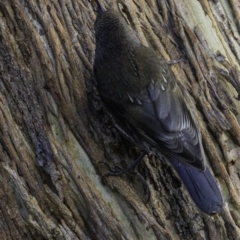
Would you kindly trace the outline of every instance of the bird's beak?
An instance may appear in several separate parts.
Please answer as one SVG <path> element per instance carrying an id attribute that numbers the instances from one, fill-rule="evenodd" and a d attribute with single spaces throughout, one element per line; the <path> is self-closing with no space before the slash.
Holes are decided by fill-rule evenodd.
<path id="1" fill-rule="evenodd" d="M 98 0 L 96 0 L 97 5 L 97 9 L 98 13 L 104 12 L 104 10 Z"/>

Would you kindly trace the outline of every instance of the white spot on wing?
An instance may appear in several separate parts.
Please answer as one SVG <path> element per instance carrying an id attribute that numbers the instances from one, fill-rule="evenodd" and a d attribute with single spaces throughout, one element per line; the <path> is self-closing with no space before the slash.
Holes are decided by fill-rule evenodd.
<path id="1" fill-rule="evenodd" d="M 132 97 L 128 94 L 129 101 L 130 100 L 133 104 L 134 101 Z"/>
<path id="2" fill-rule="evenodd" d="M 163 76 L 165 75 L 162 75 L 164 82 L 167 83 L 167 79 Z"/>

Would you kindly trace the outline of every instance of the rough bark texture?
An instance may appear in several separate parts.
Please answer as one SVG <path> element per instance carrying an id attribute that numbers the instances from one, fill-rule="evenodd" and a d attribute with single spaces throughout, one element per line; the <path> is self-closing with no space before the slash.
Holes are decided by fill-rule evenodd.
<path id="1" fill-rule="evenodd" d="M 124 168 L 134 160 L 140 151 L 120 136 L 107 117 L 95 91 L 92 70 L 94 54 L 94 36 L 95 4 L 84 0 L 50 0 L 1 0 L 0 5 L 0 231 L 1 239 L 127 239 L 131 240 L 162 239 L 204 239 L 233 240 L 240 239 L 240 186 L 239 182 L 240 166 L 240 80 L 240 37 L 238 31 L 240 27 L 238 1 L 231 0 L 213 1 L 144 0 L 107 1 L 102 4 L 106 8 L 111 6 L 119 10 L 138 33 L 144 45 L 150 45 L 167 60 L 184 59 L 179 63 L 171 66 L 195 116 L 199 122 L 210 166 L 221 188 L 225 203 L 221 214 L 211 217 L 200 212 L 194 205 L 172 169 L 168 164 L 151 156 L 145 157 L 134 174 L 130 174 L 119 177 L 103 177 L 108 170 L 108 166 L 120 166 Z"/>

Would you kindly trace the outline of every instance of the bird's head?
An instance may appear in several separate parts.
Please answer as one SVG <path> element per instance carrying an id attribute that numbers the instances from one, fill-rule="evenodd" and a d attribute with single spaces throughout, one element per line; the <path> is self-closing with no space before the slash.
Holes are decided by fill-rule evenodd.
<path id="1" fill-rule="evenodd" d="M 140 43 L 136 35 L 130 27 L 126 22 L 124 18 L 117 12 L 113 10 L 109 10 L 105 11 L 98 3 L 98 12 L 97 17 L 95 23 L 95 27 L 96 47 L 101 53 L 106 52 L 115 51 L 120 52 L 128 49 L 128 47 L 133 45 L 134 43 L 138 44 Z"/>

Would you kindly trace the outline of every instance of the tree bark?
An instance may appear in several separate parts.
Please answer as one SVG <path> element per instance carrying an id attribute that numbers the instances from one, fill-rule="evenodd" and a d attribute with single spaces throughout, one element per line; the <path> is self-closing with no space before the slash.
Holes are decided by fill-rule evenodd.
<path id="1" fill-rule="evenodd" d="M 240 187 L 239 183 L 240 165 L 240 80 L 240 35 L 239 4 L 237 0 L 207 1 L 156 1 L 150 0 L 102 1 L 104 8 L 112 7 L 121 12 L 128 22 L 137 32 L 143 44 L 151 46 L 166 60 L 183 59 L 179 63 L 171 65 L 194 116 L 198 120 L 209 164 L 223 194 L 224 202 L 222 213 L 212 217 L 200 212 L 193 203 L 172 168 L 166 162 L 147 155 L 134 173 L 116 177 L 104 175 L 114 166 L 125 168 L 138 156 L 140 150 L 129 144 L 116 130 L 106 114 L 96 91 L 92 71 L 94 55 L 94 23 L 96 16 L 95 3 L 82 0 L 55 0 L 49 1 L 1 0 L 0 5 L 0 217 L 0 231 L 1 239 L 123 239 L 135 240 L 156 239 L 206 239 L 213 240 L 240 239 Z"/>

